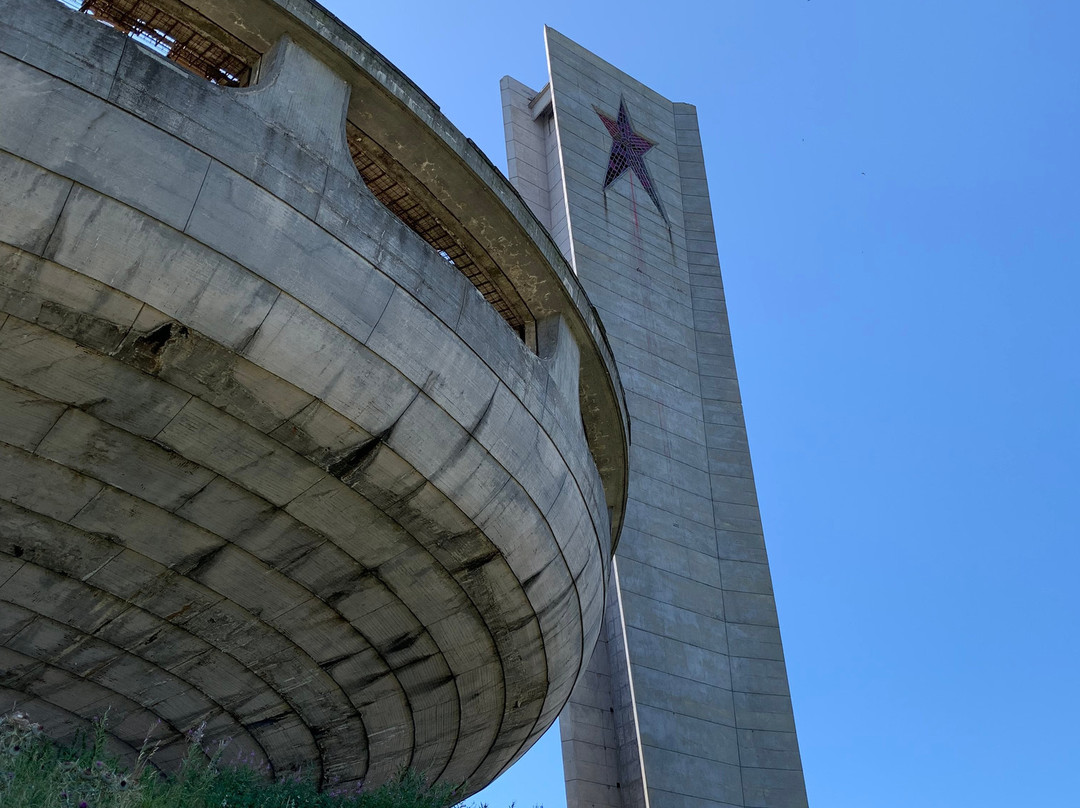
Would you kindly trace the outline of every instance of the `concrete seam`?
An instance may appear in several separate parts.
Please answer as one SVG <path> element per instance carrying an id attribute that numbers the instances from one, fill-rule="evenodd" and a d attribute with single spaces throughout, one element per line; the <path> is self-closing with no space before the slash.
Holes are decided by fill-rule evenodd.
<path id="1" fill-rule="evenodd" d="M 281 298 L 283 291 L 278 287 L 273 287 L 277 289 L 277 293 L 268 306 L 261 321 L 252 331 L 250 335 L 246 338 L 237 346 L 236 351 L 237 355 L 244 356 L 256 336 L 268 318 L 270 313 Z M 290 417 L 290 418 L 302 411 L 303 407 Z M 285 421 L 281 421 L 282 425 Z"/>
<path id="2" fill-rule="evenodd" d="M 250 491 L 247 487 L 232 479 L 224 475 L 218 474 L 209 481 L 203 487 L 196 491 L 182 503 L 177 506 L 176 510 L 183 508 L 186 504 L 196 497 L 203 490 L 204 490 L 212 483 L 217 479 L 220 478 L 228 480 L 230 483 L 238 486 L 258 497 L 262 496 L 255 492 Z M 359 631 L 349 622 L 350 627 L 357 631 L 358 634 L 365 639 L 368 644 L 375 652 L 384 663 L 386 665 L 387 669 L 393 672 L 393 667 L 386 661 L 384 656 L 377 646 L 373 643 L 368 640 L 363 633 Z M 477 616 L 480 622 L 487 627 L 487 622 L 484 620 L 483 615 L 479 608 L 476 604 L 474 599 L 462 588 L 462 590 L 466 597 L 468 599 L 476 613 Z M 188 394 L 188 398 L 184 405 L 174 414 L 172 419 L 162 427 L 158 434 L 169 426 L 175 418 L 179 416 L 180 412 L 182 412 L 184 408 L 193 398 L 197 398 L 192 394 Z M 321 482 L 326 479 L 327 475 L 325 474 L 317 480 L 309 487 L 303 491 L 298 493 L 296 497 L 292 498 L 295 500 L 297 497 L 301 496 L 313 487 Z M 418 623 L 418 624 L 422 625 L 422 621 L 420 621 L 413 611 L 413 609 L 406 603 L 403 600 L 402 603 L 409 612 Z M 406 688 L 399 683 L 401 690 L 402 695 L 408 705 L 410 701 Z M 410 531 L 396 519 L 392 520 L 401 527 L 408 535 L 413 536 L 412 532 Z M 385 586 L 388 591 L 392 593 L 397 597 L 396 590 L 391 587 L 384 582 L 383 581 L 383 586 Z M 413 398 L 410 402 L 409 407 L 421 394 L 421 390 L 417 389 L 416 393 L 414 394 Z M 451 575 L 451 579 L 460 587 L 460 583 Z M 171 383 L 161 379 L 162 382 L 171 386 L 175 388 L 175 385 L 172 385 Z M 184 456 L 170 449 L 166 449 L 169 451 L 182 457 Z M 506 695 L 505 690 L 505 679 L 503 688 L 504 692 L 504 700 Z M 227 541 L 231 543 L 231 540 L 225 537 L 220 537 Z M 280 508 L 283 510 L 287 507 L 288 503 L 287 503 Z M 349 621 L 341 614 L 342 619 L 348 623 Z M 103 487 L 111 487 L 106 483 L 102 483 Z M 326 538 L 325 541 L 333 541 L 332 539 Z M 116 427 L 114 424 L 113 427 L 119 429 L 123 429 L 120 427 Z M 491 637 L 493 643 L 494 645 L 494 636 Z M 406 406 L 403 411 L 403 412 L 409 408 Z M 491 636 L 490 628 L 489 630 L 489 636 Z M 71 409 L 70 408 L 65 408 L 65 413 L 67 409 Z M 396 674 L 394 679 L 397 679 Z M 128 430 L 121 430 L 126 432 Z M 460 713 L 459 715 L 459 722 L 460 720 Z M 241 423 L 245 423 L 242 420 Z M 95 477 L 90 479 L 96 479 Z M 416 540 L 414 535 L 414 541 Z M 534 617 L 536 616 L 534 611 Z M 281 294 L 279 290 L 279 295 Z M 180 389 L 179 387 L 175 389 Z M 186 392 L 185 390 L 181 392 Z M 358 495 L 360 493 L 356 492 Z M 181 516 L 177 518 L 182 518 Z M 289 575 L 285 577 L 290 577 Z M 415 750 L 412 751 L 415 752 Z"/>
<path id="3" fill-rule="evenodd" d="M 232 483 L 232 480 L 228 480 L 228 478 L 224 478 L 224 476 L 215 472 L 215 476 L 210 479 L 207 483 L 194 492 L 181 503 L 177 505 L 175 509 L 171 512 L 175 515 L 175 511 L 177 511 L 184 507 L 189 503 L 197 496 L 205 490 L 215 481 L 220 478 L 226 479 L 228 482 Z M 184 457 L 184 456 L 172 449 L 167 450 L 180 457 Z M 200 464 L 196 464 L 203 468 L 207 468 Z M 187 457 L 183 459 L 188 460 Z M 188 462 L 195 462 L 189 460 Z M 230 541 L 227 538 L 226 541 Z M 178 412 L 177 414 L 179 414 L 179 410 Z"/>
<path id="4" fill-rule="evenodd" d="M 633 717 L 635 726 L 634 731 L 635 740 L 637 745 L 642 781 L 642 786 L 645 808 L 650 808 L 649 790 L 646 774 L 644 753 L 640 730 L 640 724 L 637 709 L 637 699 L 633 679 L 633 669 L 631 665 L 628 640 L 617 565 L 617 559 L 613 557 L 611 561 L 614 585 L 619 609 L 619 619 L 624 651 Z"/>
<path id="5" fill-rule="evenodd" d="M 28 562 L 22 560 L 17 567 L 5 578 L 0 582 L 0 589 L 23 568 Z"/>
<path id="6" fill-rule="evenodd" d="M 569 252 L 568 261 L 575 276 L 579 275 L 576 265 L 575 242 L 573 236 L 572 223 L 569 213 L 570 209 L 565 172 L 565 163 L 558 120 L 559 116 L 555 93 L 552 88 L 551 97 L 551 105 L 552 115 L 555 121 L 556 149 L 559 156 L 559 171 L 562 181 L 562 197 L 561 201 L 565 214 L 565 223 Z M 553 79 L 551 71 L 551 57 L 547 37 L 547 31 L 545 31 L 545 49 L 546 61 L 549 67 L 549 74 L 548 81 L 550 87 Z M 554 222 L 554 205 L 552 205 L 552 219 Z"/>
<path id="7" fill-rule="evenodd" d="M 63 177 L 70 182 L 64 201 L 59 210 L 56 218 L 40 253 L 43 258 L 49 254 L 49 248 L 58 228 L 71 195 L 76 183 L 69 178 Z M 30 165 L 38 165 L 31 162 Z M 47 171 L 44 167 L 40 167 Z"/>
<path id="8" fill-rule="evenodd" d="M 256 622 L 261 622 L 267 629 L 279 635 L 285 639 L 287 643 L 295 647 L 299 654 L 300 655 L 309 660 L 314 665 L 316 669 L 322 670 L 317 661 L 310 657 L 310 655 L 305 651 L 297 645 L 295 641 L 291 640 L 287 634 L 285 634 L 278 629 L 267 623 L 265 621 L 258 621 Z M 367 642 L 370 647 L 382 658 L 382 655 L 374 644 L 367 640 L 364 636 L 363 633 L 358 631 L 344 616 L 345 615 L 340 615 L 340 613 L 338 613 L 347 624 L 362 637 L 364 637 L 365 642 Z M 124 551 L 124 549 L 129 549 L 131 548 L 126 548 L 122 546 L 121 545 L 121 549 L 117 552 L 117 554 L 111 557 L 106 561 L 99 567 L 87 576 L 86 575 L 86 580 L 87 580 L 103 568 L 114 558 Z M 102 484 L 102 488 L 96 495 L 95 493 L 95 499 L 98 494 L 99 494 L 101 490 L 104 490 L 106 487 L 113 488 L 115 487 L 108 484 L 108 483 L 104 481 L 92 476 L 92 475 L 85 473 L 83 473 L 83 476 L 87 477 L 88 479 L 92 479 Z M 347 702 L 351 705 L 351 701 L 345 693 L 343 689 L 339 683 L 331 676 L 330 678 L 334 683 L 338 690 L 341 692 L 344 699 Z M 288 698 L 287 698 L 285 693 L 277 690 L 270 682 L 267 682 L 268 687 L 273 691 L 279 695 L 282 699 L 284 701 L 289 704 Z M 222 596 L 214 590 L 204 584 L 201 583 L 197 581 L 194 582 L 197 584 L 208 591 L 212 592 L 216 595 L 218 595 L 219 599 L 223 598 L 226 596 Z M 248 670 L 254 674 L 252 675 L 254 675 L 258 676 L 255 672 L 250 669 L 247 665 L 240 660 L 238 659 L 234 656 L 233 658 L 241 665 L 247 670 Z M 185 502 L 180 505 L 179 505 L 177 509 L 181 508 L 185 504 L 198 494 L 196 491 L 193 495 L 185 500 Z M 296 713 L 298 717 L 301 717 L 301 712 L 295 707 L 290 704 L 291 709 Z M 205 489 L 210 483 L 211 482 L 218 477 L 223 476 L 219 474 L 218 474 L 209 482 L 204 486 L 200 489 L 200 491 Z M 111 427 L 115 429 L 122 431 L 128 434 L 132 434 L 127 432 L 127 430 L 121 428 L 110 424 Z M 359 711 L 354 707 L 353 709 L 356 715 L 361 722 L 362 724 L 362 718 L 360 715 Z M 198 637 L 211 646 L 217 648 L 217 646 L 215 646 L 211 643 L 195 634 L 194 636 Z M 165 450 L 168 451 L 172 454 L 174 454 L 180 457 L 184 456 L 170 449 Z M 245 490 L 249 490 L 247 488 L 234 481 L 230 480 L 233 484 L 237 485 Z M 141 501 L 146 502 L 146 500 L 142 500 L 142 498 L 137 496 L 138 495 L 130 494 L 128 495 L 132 496 Z M 408 701 L 408 697 L 405 692 L 405 690 L 402 686 L 402 691 L 403 695 L 406 700 L 407 703 Z M 221 538 L 226 542 L 230 544 L 232 544 L 231 540 L 228 539 L 224 537 L 219 537 Z M 157 507 L 163 509 L 161 510 L 166 510 L 166 509 L 154 504 L 155 503 L 148 503 L 154 507 Z M 307 721 L 302 718 L 301 719 L 305 725 L 306 726 L 308 726 Z M 152 562 L 160 564 L 161 563 L 154 560 L 155 559 L 150 558 Z M 244 611 L 246 612 L 248 610 L 243 607 L 238 607 L 240 608 Z M 217 649 L 221 651 L 224 653 L 226 652 L 223 649 L 219 648 Z M 260 495 L 254 492 L 250 492 L 252 493 L 256 496 L 260 496 Z M 387 667 L 392 671 L 393 670 L 387 663 Z M 65 409 L 65 413 L 68 409 L 72 409 L 73 408 L 69 407 Z M 189 394 L 189 400 L 194 397 Z M 184 518 L 182 517 L 178 517 L 178 516 L 175 518 L 182 519 Z M 321 481 L 321 479 L 325 479 L 325 474 L 324 477 L 320 478 Z M 65 524 L 70 524 L 70 522 L 65 522 Z M 264 677 L 259 676 L 259 678 L 261 679 Z M 42 459 L 48 460 L 48 458 L 44 458 Z M 176 516 L 175 512 L 172 516 Z M 82 529 L 80 528 L 74 528 L 80 530 Z M 38 455 L 36 456 L 40 457 L 42 456 Z M 74 527 L 76 526 L 72 525 L 70 526 Z M 139 555 L 143 555 L 140 552 Z M 389 591 L 393 592 L 393 589 Z M 408 608 L 407 604 L 405 608 Z M 134 552 L 139 552 L 137 551 L 131 551 Z M 83 509 L 80 509 L 80 513 L 81 511 Z M 182 521 L 187 521 L 186 519 Z M 180 412 L 178 411 L 177 415 Z M 193 461 L 188 461 L 191 462 L 195 462 Z M 174 418 L 176 417 L 174 414 Z M 125 492 L 123 493 L 127 493 L 129 492 Z M 84 504 L 84 508 L 86 507 Z M 219 534 L 215 534 L 213 535 L 217 535 Z M 108 590 L 104 590 L 102 591 L 106 591 Z M 74 517 L 73 515 L 72 520 Z M 254 557 L 258 558 L 257 556 Z M 419 619 L 418 622 L 420 622 Z M 230 656 L 232 656 L 231 653 Z M 264 681 L 266 681 L 265 678 Z M 182 407 L 181 410 L 183 409 Z M 246 552 L 248 551 L 243 551 Z M 415 619 L 415 614 L 414 617 Z"/>
<path id="9" fill-rule="evenodd" d="M 32 454 L 36 454 L 38 448 L 52 430 L 71 406 L 65 406 L 59 413 L 56 418 L 46 431 L 42 435 L 40 439 L 35 444 L 30 453 Z M 22 390 L 27 388 L 18 388 Z M 14 385 L 12 386 L 19 387 L 18 385 Z"/>
<path id="10" fill-rule="evenodd" d="M 269 689 L 278 697 L 287 704 L 312 735 L 316 747 L 320 754 L 320 764 L 325 762 L 325 752 L 321 747 L 315 734 L 304 715 L 304 709 L 293 704 L 289 697 L 288 689 L 279 690 L 271 681 L 267 681 L 264 677 L 253 670 L 242 660 L 219 645 L 214 644 L 204 637 L 196 633 L 189 631 L 181 625 L 177 624 L 135 605 L 131 605 L 154 616 L 158 619 L 175 627 L 183 630 L 203 643 L 230 657 L 251 674 L 265 682 Z M 83 584 L 91 585 L 110 596 L 119 600 L 124 600 L 119 595 L 107 589 L 100 589 L 89 580 L 113 560 L 124 552 L 129 551 L 149 560 L 153 564 L 164 567 L 162 563 L 138 551 L 124 545 L 117 539 L 120 537 L 102 536 L 112 543 L 118 544 L 120 549 L 112 556 L 92 572 L 80 579 Z M 266 630 L 275 634 L 282 638 L 286 644 L 294 649 L 297 656 L 310 662 L 314 670 L 322 671 L 321 665 L 285 633 L 255 616 L 246 608 L 237 604 L 237 609 L 253 617 L 253 622 L 262 625 Z M 213 603 L 208 608 L 220 603 L 228 598 L 210 587 L 192 578 L 193 583 L 213 596 Z M 352 702 L 345 693 L 340 684 L 327 673 L 327 675 L 341 694 L 343 701 L 352 706 Z M 67 522 L 60 522 L 84 533 L 89 532 Z M 363 727 L 363 722 L 359 712 L 356 708 L 352 707 L 354 713 Z M 51 568 L 45 568 L 57 574 L 67 574 Z M 104 487 L 109 485 L 103 481 L 98 480 Z M 229 539 L 223 539 L 226 543 L 233 544 Z M 51 518 L 42 514 L 37 514 L 47 519 Z M 98 479 L 85 474 L 89 479 Z M 38 512 L 22 508 L 32 513 Z M 140 501 L 147 502 L 137 497 Z"/>
<path id="11" fill-rule="evenodd" d="M 231 717 L 237 725 L 244 729 L 255 744 L 264 752 L 269 764 L 271 760 L 270 755 L 266 754 L 266 750 L 263 744 L 246 730 L 244 722 L 236 715 L 211 696 L 180 675 L 168 669 L 150 661 L 145 658 L 141 658 L 150 665 L 163 671 L 173 677 L 182 682 L 187 686 L 204 696 L 207 700 L 218 707 L 222 713 Z M 85 636 L 91 637 L 96 641 L 116 649 L 125 654 L 133 655 L 130 650 L 117 645 L 110 641 L 103 639 L 97 635 L 97 632 L 112 622 L 115 618 L 111 618 L 106 622 L 95 628 L 93 632 L 87 632 L 77 626 L 74 626 L 69 623 L 50 617 L 43 615 L 37 615 L 37 616 L 79 632 Z M 137 610 L 141 613 L 146 614 L 152 614 L 137 606 L 129 603 L 128 608 Z M 1 597 L 0 602 L 6 602 L 21 608 L 26 608 L 18 604 Z M 144 709 L 150 709 L 150 706 L 142 705 Z M 204 651 L 199 654 L 200 657 L 208 651 Z M 107 687 L 99 683 L 95 683 L 102 687 Z"/>
<path id="12" fill-rule="evenodd" d="M 187 398 L 182 405 L 180 405 L 170 418 L 161 427 L 153 436 L 148 436 L 148 438 L 159 445 L 161 445 L 158 440 L 162 432 L 169 428 L 180 414 L 182 413 L 195 397 L 192 393 L 187 393 Z M 171 449 L 167 450 L 178 455 L 180 454 Z M 181 505 L 177 507 L 182 507 L 182 503 Z"/>
<path id="13" fill-rule="evenodd" d="M 104 98 L 107 102 L 114 105 L 114 91 L 120 80 L 121 72 L 121 68 L 125 65 L 129 47 L 135 46 L 130 36 L 117 30 L 116 34 L 122 37 L 124 41 L 122 45 L 116 67 L 110 80 Z"/>
<path id="14" fill-rule="evenodd" d="M 10 647 L 9 644 L 30 628 L 35 625 L 36 621 L 42 619 L 50 623 L 54 623 L 78 631 L 81 635 L 91 637 L 117 651 L 121 654 L 130 655 L 126 650 L 115 646 L 65 623 L 43 615 L 37 614 L 32 621 L 24 626 L 15 634 L 5 640 L 4 650 L 33 660 L 38 664 L 51 668 L 55 668 L 74 677 L 88 680 L 95 686 L 114 694 L 124 701 L 128 701 L 147 711 L 153 712 L 153 704 L 144 704 L 137 700 L 118 691 L 114 688 L 97 680 L 94 676 L 115 663 L 117 656 L 99 663 L 93 667 L 85 669 L 85 673 L 71 670 L 63 665 L 57 664 L 57 660 L 48 660 L 32 654 Z M 183 732 L 170 721 L 161 719 L 178 737 L 183 737 Z M 159 666 L 152 666 L 168 673 L 169 672 Z M 188 682 L 181 679 L 185 685 L 191 686 Z M 0 598 L 0 602 L 10 602 Z M 11 604 L 18 607 L 20 604 Z M 205 752 L 200 748 L 200 752 Z"/>
<path id="15" fill-rule="evenodd" d="M 78 519 L 85 509 L 95 502 L 107 486 L 103 482 L 100 488 L 68 519 L 68 523 Z M 89 476 L 78 472 L 81 476 L 85 477 Z"/>
<path id="16" fill-rule="evenodd" d="M 148 304 L 143 301 L 131 322 L 124 331 L 122 336 L 117 341 L 116 348 L 108 354 L 102 354 L 111 357 L 116 356 L 122 349 L 131 333 L 142 314 L 146 309 Z M 108 286 L 111 290 L 114 287 Z M 58 263 L 57 266 L 63 266 Z"/>
<path id="17" fill-rule="evenodd" d="M 179 229 L 186 234 L 195 210 L 202 192 L 206 184 L 210 169 L 216 161 L 213 157 L 206 155 L 209 159 L 198 191 L 186 218 L 183 227 Z M 200 240 L 198 243 L 202 243 Z"/>

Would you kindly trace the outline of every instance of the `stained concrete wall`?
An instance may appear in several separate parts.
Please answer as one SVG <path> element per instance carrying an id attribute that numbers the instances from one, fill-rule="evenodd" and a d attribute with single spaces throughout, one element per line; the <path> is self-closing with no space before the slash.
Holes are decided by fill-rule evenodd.
<path id="1" fill-rule="evenodd" d="M 671 808 L 715 806 L 796 807 L 807 802 L 732 350 L 695 108 L 672 103 L 553 30 L 546 29 L 555 141 L 528 104 L 540 95 L 506 79 L 502 86 L 512 155 L 511 175 L 531 204 L 566 205 L 571 261 L 607 329 L 626 389 L 632 434 L 630 486 L 626 521 L 616 556 L 603 637 L 561 720 L 568 801 L 571 808 Z M 624 103 L 635 133 L 654 143 L 643 157 L 663 210 L 659 209 L 630 170 L 604 189 L 612 138 L 598 112 L 614 120 Z M 538 177 L 520 167 L 524 156 L 543 154 L 554 146 L 559 157 L 544 164 L 560 177 Z M 565 189 L 564 201 L 535 192 L 544 187 Z"/>
<path id="2" fill-rule="evenodd" d="M 404 765 L 479 789 L 526 748 L 560 712 L 599 630 L 611 544 L 608 502 L 581 425 L 576 374 L 593 349 L 574 342 L 571 309 L 541 321 L 540 356 L 530 352 L 470 283 L 368 194 L 349 159 L 343 133 L 350 85 L 325 64 L 285 37 L 264 58 L 259 85 L 238 91 L 212 86 L 105 27 L 50 0 L 2 0 L 0 36 L 0 660 L 0 692 L 60 732 L 74 732 L 109 705 L 115 750 L 131 755 L 158 717 L 162 766 L 182 755 L 184 733 L 206 722 L 208 739 L 234 737 L 236 747 L 279 773 L 299 766 L 326 782 L 383 781 Z"/>
<path id="3" fill-rule="evenodd" d="M 508 159 L 508 173 L 514 185 L 539 221 L 546 227 L 567 260 L 571 260 L 571 248 L 560 155 L 551 100 L 550 86 L 539 94 L 507 75 L 500 81 Z"/>

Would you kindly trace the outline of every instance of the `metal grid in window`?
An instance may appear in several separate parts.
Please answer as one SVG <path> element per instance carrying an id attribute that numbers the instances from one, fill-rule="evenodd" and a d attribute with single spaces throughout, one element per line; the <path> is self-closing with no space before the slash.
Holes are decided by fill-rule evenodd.
<path id="1" fill-rule="evenodd" d="M 349 123 L 347 129 L 350 152 L 357 169 L 368 188 L 379 201 L 429 244 L 446 260 L 464 274 L 511 327 L 520 332 L 524 324 L 522 317 L 516 312 L 499 289 L 476 263 L 466 250 L 442 224 L 406 187 L 384 169 L 362 146 L 363 137 L 357 127 Z"/>
<path id="2" fill-rule="evenodd" d="M 169 59 L 214 83 L 229 86 L 247 86 L 259 54 L 187 6 L 171 0 L 84 0 L 60 0 L 65 4 L 120 30 Z M 523 336 L 525 321 L 498 287 L 446 227 L 415 196 L 364 149 L 360 130 L 350 123 L 347 127 L 349 148 L 358 171 L 372 193 L 392 212 L 437 251 L 439 255 L 462 272 L 510 326 Z"/>
<path id="3" fill-rule="evenodd" d="M 226 86 L 245 86 L 250 82 L 251 68 L 259 55 L 205 18 L 189 9 L 169 2 L 149 2 L 145 0 L 86 0 L 78 7 L 80 11 L 120 30 L 188 70 L 214 83 Z M 188 20 L 180 19 L 180 14 L 187 16 Z"/>

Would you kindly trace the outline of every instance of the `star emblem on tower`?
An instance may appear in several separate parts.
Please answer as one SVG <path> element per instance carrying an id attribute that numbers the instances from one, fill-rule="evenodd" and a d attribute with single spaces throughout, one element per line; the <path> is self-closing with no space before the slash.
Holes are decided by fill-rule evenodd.
<path id="1" fill-rule="evenodd" d="M 605 189 L 629 169 L 637 178 L 656 206 L 662 217 L 666 220 L 666 216 L 644 160 L 644 155 L 656 144 L 633 131 L 627 111 L 624 99 L 620 99 L 618 115 L 613 119 L 600 110 L 594 107 L 612 138 L 612 142 L 608 165 L 603 187 Z"/>

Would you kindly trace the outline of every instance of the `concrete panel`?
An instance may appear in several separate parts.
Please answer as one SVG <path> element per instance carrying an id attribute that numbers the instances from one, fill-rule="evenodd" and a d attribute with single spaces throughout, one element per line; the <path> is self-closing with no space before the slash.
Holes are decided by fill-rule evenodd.
<path id="1" fill-rule="evenodd" d="M 211 165 L 185 231 L 192 237 L 234 260 L 320 313 L 358 341 L 365 342 L 385 308 L 395 285 L 387 277 L 301 214 L 241 175 L 216 162 Z"/>
<path id="2" fill-rule="evenodd" d="M 212 250 L 126 206 L 78 186 L 71 193 L 45 257 L 76 270 L 151 305 L 185 325 L 232 347 L 247 343 L 280 292 Z M 110 233 L 108 251 L 99 248 L 102 233 Z"/>
<path id="3" fill-rule="evenodd" d="M 758 729 L 746 729 L 740 728 L 738 732 L 739 740 L 739 755 L 744 766 L 755 768 L 797 770 L 801 768 L 797 741 L 794 731 L 778 731 Z"/>
<path id="4" fill-rule="evenodd" d="M 417 394 L 417 388 L 396 370 L 375 356 L 351 337 L 322 318 L 293 298 L 283 295 L 276 301 L 243 353 L 247 359 L 321 400 L 370 434 L 379 434 L 390 428 Z"/>
<path id="5" fill-rule="evenodd" d="M 496 377 L 467 346 L 454 337 L 448 328 L 436 319 L 410 296 L 398 289 L 389 300 L 378 325 L 365 341 L 371 349 L 387 359 L 401 372 L 448 412 L 459 423 L 471 431 L 477 424 L 487 408 L 498 383 Z"/>
<path id="6" fill-rule="evenodd" d="M 0 151 L 0 240 L 20 249 L 39 254 L 44 250 L 72 185 L 71 181 L 42 169 L 36 165 Z"/>
<path id="7" fill-rule="evenodd" d="M 0 106 L 6 111 L 0 122 L 0 148 L 22 158 L 128 204 L 173 227 L 182 229 L 191 211 L 210 160 L 192 147 L 67 83 L 0 54 Z M 24 126 L 27 119 L 36 122 L 33 127 Z M 79 138 L 71 137 L 70 132 L 80 132 Z"/>
<path id="8" fill-rule="evenodd" d="M 743 770 L 744 805 L 751 808 L 805 808 L 808 804 L 801 770 L 787 770 L 757 769 L 748 767 Z"/>
<path id="9" fill-rule="evenodd" d="M 60 4 L 50 5 L 31 0 L 5 0 L 4 17 L 7 24 L 0 31 L 0 51 L 21 62 L 34 66 L 99 96 L 107 95 L 127 40 L 117 32 L 88 18 L 74 13 Z"/>
<path id="10" fill-rule="evenodd" d="M 778 622 L 774 601 L 771 595 L 725 590 L 724 595 L 724 601 L 725 613 L 729 621 L 733 623 L 768 626 L 776 626 Z"/>
<path id="11" fill-rule="evenodd" d="M 168 510 L 174 510 L 214 478 L 214 473 L 143 441 L 124 431 L 110 426 L 79 410 L 68 408 L 37 448 L 37 454 L 128 492 Z"/>
<path id="12" fill-rule="evenodd" d="M 620 559 L 620 579 L 624 592 L 639 593 L 659 604 L 672 604 L 716 620 L 724 620 L 723 590 L 660 569 L 652 568 L 628 559 Z"/>
<path id="13" fill-rule="evenodd" d="M 261 433 L 237 421 L 221 417 L 217 410 L 199 399 L 191 398 L 157 436 L 157 442 L 253 491 L 275 505 L 283 506 L 322 479 L 325 473 Z"/>
<path id="14" fill-rule="evenodd" d="M 67 522 L 84 508 L 104 487 L 99 481 L 85 477 L 62 466 L 34 456 L 20 449 L 0 443 L 0 490 L 4 499 L 11 503 L 62 522 Z M 5 439 L 7 435 L 0 435 L 0 439 Z"/>
<path id="15" fill-rule="evenodd" d="M 31 452 L 60 416 L 66 406 L 50 399 L 36 395 L 29 391 L 0 381 L 0 440 L 14 446 Z"/>
<path id="16" fill-rule="evenodd" d="M 635 688 L 649 695 L 649 703 L 652 707 L 675 714 L 695 717 L 713 724 L 736 727 L 736 715 L 734 711 L 731 690 L 720 683 L 707 683 L 681 676 L 674 680 L 669 672 L 656 670 L 642 666 L 636 666 L 634 673 Z"/>
<path id="17" fill-rule="evenodd" d="M 188 400 L 190 396 L 109 358 L 79 347 L 69 340 L 10 316 L 0 329 L 0 377 L 58 402 L 78 407 L 97 418 L 144 437 L 154 437 L 172 420 Z"/>
<path id="18" fill-rule="evenodd" d="M 788 688 L 785 666 L 782 660 L 773 660 L 736 657 L 730 659 L 733 691 L 771 695 L 790 696 Z"/>
<path id="19" fill-rule="evenodd" d="M 641 741 L 645 746 L 659 748 L 686 755 L 700 757 L 735 766 L 740 765 L 739 735 L 734 727 L 725 726 L 698 716 L 675 712 L 645 704 L 639 704 L 637 710 L 641 726 Z"/>
<path id="20" fill-rule="evenodd" d="M 712 800 L 738 805 L 742 802 L 741 767 L 736 764 L 730 764 L 656 747 L 648 747 L 646 751 L 646 777 L 650 788 L 704 800 Z"/>
<path id="21" fill-rule="evenodd" d="M 795 732 L 795 726 L 791 711 L 790 699 L 785 696 L 743 693 L 733 694 L 736 715 L 739 727 L 750 730 L 766 730 L 780 732 Z"/>
<path id="22" fill-rule="evenodd" d="M 723 620 L 714 618 L 689 609 L 683 608 L 668 601 L 636 594 L 626 586 L 624 577 L 622 600 L 626 613 L 627 628 L 639 628 L 650 633 L 672 638 L 688 644 L 711 648 L 722 648 L 726 643 L 726 624 Z"/>
<path id="23" fill-rule="evenodd" d="M 668 672 L 680 677 L 724 688 L 731 688 L 731 663 L 727 655 L 710 649 L 683 643 L 676 639 L 654 634 L 626 626 L 626 640 L 632 664 Z M 649 704 L 650 694 L 643 691 L 636 691 L 638 700 Z"/>
<path id="24" fill-rule="evenodd" d="M 0 244 L 0 309 L 87 347 L 106 353 L 112 353 L 118 348 L 144 308 L 143 303 L 86 276 L 22 251 Z"/>
<path id="25" fill-rule="evenodd" d="M 733 656 L 761 659 L 783 660 L 783 654 L 779 626 L 753 625 L 734 623 L 728 623 L 728 638 L 729 650 Z"/>

